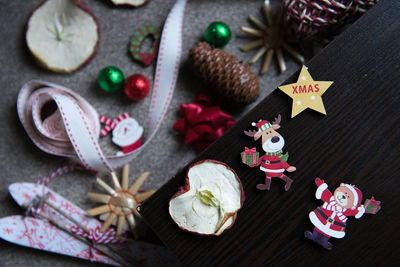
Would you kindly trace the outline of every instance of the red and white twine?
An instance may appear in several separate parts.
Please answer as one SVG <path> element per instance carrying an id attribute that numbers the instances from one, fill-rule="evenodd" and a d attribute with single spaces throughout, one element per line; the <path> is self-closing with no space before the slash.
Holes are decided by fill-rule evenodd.
<path id="1" fill-rule="evenodd" d="M 308 39 L 315 35 L 323 32 L 332 26 L 337 26 L 356 16 L 366 12 L 380 0 L 312 0 L 282 0 L 284 18 L 289 27 L 293 29 L 298 39 Z"/>
<path id="2" fill-rule="evenodd" d="M 95 243 L 108 244 L 117 244 L 122 243 L 126 240 L 124 235 L 120 236 L 122 237 L 116 238 L 116 231 L 112 228 L 108 228 L 104 233 L 100 232 L 100 227 L 96 227 L 95 229 L 90 229 L 88 234 L 87 232 L 75 225 L 74 224 L 71 228 L 71 232 L 74 234 L 87 238 Z"/>
<path id="3" fill-rule="evenodd" d="M 77 163 L 75 164 L 67 165 L 63 167 L 59 168 L 53 172 L 51 174 L 40 179 L 37 183 L 42 185 L 46 185 L 50 182 L 51 182 L 53 178 L 69 173 L 77 169 L 84 169 L 84 168 L 81 164 Z"/>

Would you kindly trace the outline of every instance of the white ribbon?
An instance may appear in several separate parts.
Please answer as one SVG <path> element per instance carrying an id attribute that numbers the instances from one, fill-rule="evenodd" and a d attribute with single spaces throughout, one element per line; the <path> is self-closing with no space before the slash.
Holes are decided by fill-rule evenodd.
<path id="1" fill-rule="evenodd" d="M 35 144 L 44 151 L 49 153 L 78 159 L 86 168 L 98 171 L 110 171 L 128 163 L 137 157 L 154 136 L 160 125 L 170 103 L 178 75 L 181 52 L 183 16 L 187 0 L 177 0 L 170 12 L 164 25 L 160 43 L 149 114 L 146 122 L 145 141 L 143 145 L 133 152 L 118 156 L 104 156 L 98 143 L 100 129 L 99 116 L 92 106 L 80 96 L 67 88 L 54 84 L 35 80 L 27 83 L 21 88 L 18 98 L 17 108 L 19 117 L 26 131 Z M 44 127 L 40 117 L 40 109 L 51 100 L 55 101 L 59 110 L 68 139 L 53 135 Z"/>

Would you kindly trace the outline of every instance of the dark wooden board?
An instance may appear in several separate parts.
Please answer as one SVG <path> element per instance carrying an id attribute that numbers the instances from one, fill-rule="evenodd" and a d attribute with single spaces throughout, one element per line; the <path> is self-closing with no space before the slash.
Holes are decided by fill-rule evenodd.
<path id="1" fill-rule="evenodd" d="M 291 99 L 277 89 L 265 99 L 195 160 L 214 159 L 225 162 L 235 170 L 242 181 L 246 196 L 243 208 L 239 212 L 235 226 L 221 237 L 202 237 L 184 232 L 175 225 L 168 214 L 168 203 L 170 198 L 184 182 L 186 168 L 175 176 L 141 207 L 141 213 L 147 222 L 160 238 L 178 257 L 183 265 L 205 266 L 210 265 L 277 265 L 290 266 L 294 265 L 341 266 L 346 265 L 369 266 L 391 266 L 400 264 L 399 206 L 400 170 L 399 150 L 400 136 L 400 2 L 396 0 L 383 0 L 347 30 L 307 64 L 314 80 L 334 80 L 333 84 L 323 96 L 328 116 L 307 110 L 290 120 Z M 304 231 L 314 229 L 308 218 L 309 212 L 322 204 L 315 196 L 316 187 L 313 181 L 317 176 L 322 177 L 332 190 L 342 182 L 354 184 L 362 190 L 365 198 L 373 196 L 382 202 L 383 209 L 376 215 L 365 215 L 359 220 L 349 219 L 345 239 L 331 239 L 334 246 L 332 251 L 325 250 L 304 237 Z M 278 114 L 282 114 L 280 133 L 285 137 L 286 143 L 284 150 L 290 152 L 289 163 L 297 167 L 297 171 L 289 175 L 295 180 L 290 191 L 284 192 L 283 181 L 273 179 L 270 192 L 256 190 L 256 184 L 263 182 L 264 174 L 257 168 L 250 168 L 240 162 L 240 152 L 246 147 L 256 146 L 259 152 L 262 146 L 243 134 L 243 130 L 251 128 L 250 123 L 259 119 L 272 120 Z M 297 80 L 298 71 L 284 83 L 291 83 Z"/>

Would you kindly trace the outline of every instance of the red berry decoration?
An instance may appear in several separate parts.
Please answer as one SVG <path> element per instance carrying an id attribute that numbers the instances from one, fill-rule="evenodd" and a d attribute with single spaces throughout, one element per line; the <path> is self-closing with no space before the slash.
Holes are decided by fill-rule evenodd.
<path id="1" fill-rule="evenodd" d="M 124 89 L 125 94 L 132 100 L 136 101 L 144 98 L 149 94 L 150 90 L 150 82 L 148 78 L 140 74 L 133 74 L 126 79 Z"/>

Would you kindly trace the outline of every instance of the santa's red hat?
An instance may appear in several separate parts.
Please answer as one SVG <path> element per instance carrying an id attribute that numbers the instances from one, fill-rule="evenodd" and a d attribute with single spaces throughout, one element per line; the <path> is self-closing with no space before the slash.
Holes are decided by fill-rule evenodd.
<path id="1" fill-rule="evenodd" d="M 269 122 L 265 120 L 261 120 L 257 123 L 253 122 L 252 125 L 253 126 L 257 127 L 259 132 L 261 132 L 270 128 L 272 128 L 272 124 Z"/>
<path id="2" fill-rule="evenodd" d="M 353 208 L 354 208 L 358 207 L 361 203 L 362 199 L 362 193 L 359 189 L 352 185 L 348 184 L 344 184 L 344 186 L 348 188 L 353 194 L 354 200 L 353 204 Z"/>

